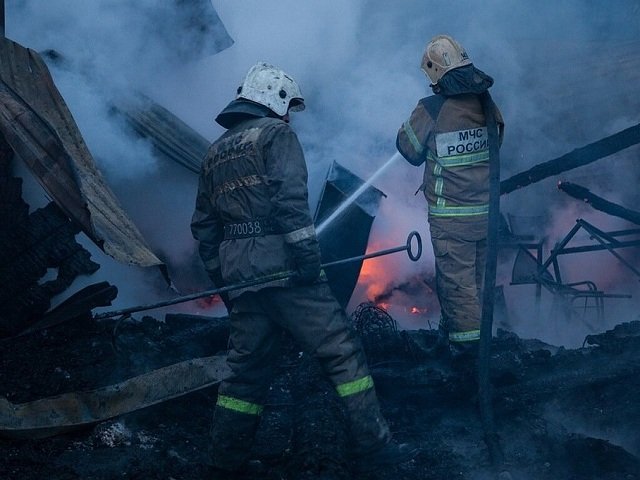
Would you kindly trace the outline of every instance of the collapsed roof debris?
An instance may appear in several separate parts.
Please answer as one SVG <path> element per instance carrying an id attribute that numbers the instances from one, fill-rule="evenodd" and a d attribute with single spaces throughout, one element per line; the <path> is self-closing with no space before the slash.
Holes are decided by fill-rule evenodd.
<path id="1" fill-rule="evenodd" d="M 125 117 L 128 123 L 138 135 L 149 140 L 154 147 L 155 153 L 169 160 L 176 162 L 195 174 L 199 174 L 201 163 L 208 149 L 210 142 L 203 137 L 168 110 L 147 97 L 140 94 L 136 100 L 120 104 L 113 108 Z"/>
<path id="2" fill-rule="evenodd" d="M 99 265 L 90 260 L 90 254 L 75 241 L 75 235 L 78 231 L 52 202 L 46 208 L 36 210 L 32 215 L 25 214 L 19 219 L 10 223 L 4 215 L 0 215 L 0 221 L 11 228 L 0 231 L 0 279 L 2 279 L 2 288 L 0 292 L 0 336 L 16 334 L 39 319 L 50 307 L 51 298 L 67 289 L 78 275 L 88 275 L 98 270 Z M 38 282 L 46 273 L 48 268 L 57 270 L 57 275 L 49 280 Z"/>
<path id="3" fill-rule="evenodd" d="M 78 275 L 94 273 L 100 265 L 90 260 L 90 255 L 73 237 L 81 230 L 106 253 L 122 263 L 145 267 L 157 265 L 168 282 L 167 268 L 149 248 L 137 228 L 124 212 L 94 163 L 71 114 L 57 89 L 45 64 L 37 53 L 3 37 L 0 44 L 0 112 L 2 191 L 0 210 L 2 217 L 0 277 L 6 286 L 0 296 L 0 337 L 66 322 L 96 306 L 108 306 L 118 292 L 116 288 L 104 283 L 87 288 L 47 315 L 53 297 L 67 289 Z M 159 153 L 184 162 L 197 172 L 202 154 L 197 148 L 206 149 L 208 142 L 167 111 L 144 96 L 126 111 L 128 120 L 140 134 L 151 139 Z M 176 15 L 161 18 L 170 21 L 169 37 L 180 37 L 180 42 L 173 42 L 168 49 L 184 62 L 197 54 L 211 55 L 229 47 L 233 42 L 208 0 L 175 0 Z M 22 199 L 21 180 L 10 176 L 13 153 L 27 165 L 55 203 L 28 215 L 29 207 Z M 64 61 L 64 56 L 54 51 L 47 51 L 47 59 L 60 63 Z M 41 280 L 48 270 L 57 269 L 57 276 L 47 281 Z M 4 25 L 4 9 L 1 16 Z"/>
<path id="4" fill-rule="evenodd" d="M 14 335 L 37 322 L 50 307 L 52 297 L 66 290 L 78 275 L 88 275 L 98 271 L 99 265 L 91 260 L 89 252 L 76 242 L 75 236 L 80 230 L 53 202 L 29 214 L 29 207 L 22 198 L 22 180 L 11 175 L 13 152 L 0 134 L 0 223 L 3 227 L 0 231 L 0 279 L 2 286 L 0 293 L 0 336 Z M 55 277 L 44 278 L 49 270 L 57 272 Z M 105 302 L 90 303 L 90 309 Z"/>
<path id="5" fill-rule="evenodd" d="M 0 128 L 6 140 L 17 155 L 29 168 L 46 191 L 69 217 L 78 224 L 84 233 L 106 253 L 122 263 L 144 267 L 158 266 L 168 279 L 166 267 L 149 248 L 139 231 L 122 209 L 97 168 L 91 155 L 85 144 L 72 116 L 56 87 L 45 64 L 37 53 L 3 37 L 0 42 Z"/>

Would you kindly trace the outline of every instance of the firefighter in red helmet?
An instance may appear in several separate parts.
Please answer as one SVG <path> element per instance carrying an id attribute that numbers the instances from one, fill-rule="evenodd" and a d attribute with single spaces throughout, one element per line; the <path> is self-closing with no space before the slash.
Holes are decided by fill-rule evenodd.
<path id="1" fill-rule="evenodd" d="M 230 349 L 227 361 L 232 373 L 219 387 L 212 428 L 212 461 L 217 470 L 238 472 L 247 467 L 252 443 L 275 367 L 282 331 L 288 331 L 302 348 L 317 359 L 346 406 L 352 436 L 354 468 L 361 471 L 408 460 L 417 453 L 407 445 L 392 441 L 387 423 L 381 414 L 373 383 L 361 345 L 349 326 L 345 312 L 337 303 L 321 270 L 320 250 L 308 206 L 307 170 L 301 145 L 289 124 L 289 112 L 302 110 L 306 107 L 297 83 L 282 70 L 266 63 L 259 63 L 250 69 L 234 100 L 217 116 L 216 121 L 228 130 L 212 144 L 203 162 L 191 228 L 205 266 L 216 287 L 249 281 L 288 271 L 298 273 L 290 279 L 278 280 L 231 292 L 225 302 L 230 314 Z"/>
<path id="2" fill-rule="evenodd" d="M 475 353 L 480 335 L 481 296 L 486 254 L 489 201 L 489 147 L 486 118 L 479 96 L 493 85 L 493 79 L 475 67 L 463 47 L 450 36 L 438 35 L 427 44 L 421 64 L 435 95 L 421 99 L 406 122 L 400 127 L 397 137 L 397 148 L 408 162 L 416 166 L 425 165 L 423 182 L 419 189 L 425 195 L 428 206 L 428 219 L 435 258 L 437 293 L 441 308 L 441 330 L 448 339 L 450 350 L 454 357 Z M 505 126 L 500 112 L 494 107 L 501 143 Z"/>

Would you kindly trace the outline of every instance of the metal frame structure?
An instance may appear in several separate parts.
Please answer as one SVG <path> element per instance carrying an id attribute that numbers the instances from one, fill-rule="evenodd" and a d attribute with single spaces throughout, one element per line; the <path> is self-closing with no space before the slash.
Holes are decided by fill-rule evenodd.
<path id="1" fill-rule="evenodd" d="M 590 308 L 595 308 L 598 321 L 602 321 L 604 317 L 604 298 L 632 298 L 629 294 L 606 293 L 598 288 L 594 281 L 586 280 L 570 283 L 564 283 L 561 272 L 558 257 L 564 255 L 607 250 L 626 267 L 640 278 L 640 271 L 619 254 L 616 250 L 621 248 L 640 247 L 640 228 L 606 232 L 596 227 L 583 219 L 577 219 L 576 224 L 554 247 L 545 261 L 541 263 L 539 254 L 535 257 L 525 245 L 521 245 L 513 267 L 512 278 L 512 285 L 523 284 L 536 284 L 536 309 L 540 299 L 540 290 L 543 286 L 556 298 L 560 297 L 569 301 L 568 305 L 572 308 L 577 300 L 584 300 L 583 308 L 583 314 Z M 581 229 L 587 232 L 591 240 L 595 240 L 595 244 L 582 245 L 573 247 L 567 246 Z M 588 303 L 593 298 L 593 305 Z M 553 274 L 548 268 L 553 268 Z"/>
<path id="2" fill-rule="evenodd" d="M 564 238 L 556 244 L 555 248 L 551 250 L 549 258 L 541 265 L 541 270 L 545 270 L 551 265 L 553 265 L 555 277 L 560 282 L 562 282 L 558 262 L 558 257 L 562 255 L 607 250 L 624 265 L 629 269 L 640 279 L 640 271 L 614 250 L 622 248 L 636 247 L 640 246 L 640 228 L 621 230 L 606 232 L 599 229 L 590 223 L 583 219 L 577 219 L 576 224 Z M 574 237 L 580 229 L 584 229 L 597 244 L 591 245 L 585 245 L 574 247 L 567 247 L 567 245 Z M 622 237 L 633 237 L 633 239 L 624 241 L 618 239 Z"/>

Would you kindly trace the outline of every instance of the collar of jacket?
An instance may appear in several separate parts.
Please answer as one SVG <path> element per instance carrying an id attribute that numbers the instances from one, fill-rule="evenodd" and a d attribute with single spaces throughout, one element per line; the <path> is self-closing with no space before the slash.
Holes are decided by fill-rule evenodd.
<path id="1" fill-rule="evenodd" d="M 480 94 L 487 90 L 492 86 L 494 82 L 493 78 L 476 68 L 472 63 L 465 66 L 451 70 L 444 75 L 439 81 L 437 85 L 432 85 L 433 93 L 447 96 L 451 96 L 470 93 L 475 94 Z"/>
<path id="2" fill-rule="evenodd" d="M 254 102 L 249 101 L 242 99 L 237 99 L 232 101 L 219 113 L 215 119 L 216 122 L 226 129 L 231 129 L 241 122 L 248 119 L 253 118 L 271 117 L 280 118 L 267 107 Z"/>

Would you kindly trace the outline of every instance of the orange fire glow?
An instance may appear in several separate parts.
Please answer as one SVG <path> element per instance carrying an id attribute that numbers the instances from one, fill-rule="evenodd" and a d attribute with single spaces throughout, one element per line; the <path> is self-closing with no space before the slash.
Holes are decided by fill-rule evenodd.
<path id="1" fill-rule="evenodd" d="M 363 262 L 360 273 L 359 280 L 366 288 L 366 294 L 367 298 L 372 299 L 384 293 L 388 287 L 388 274 L 381 259 L 371 259 Z"/>
<path id="2" fill-rule="evenodd" d="M 401 265 L 393 255 L 389 255 L 367 260 L 363 262 L 358 282 L 359 289 L 367 301 L 374 302 L 376 306 L 388 312 L 401 322 L 404 320 L 404 325 L 423 325 L 425 318 L 437 313 L 430 304 L 433 300 L 433 296 L 427 286 L 418 284 L 411 293 L 407 290 L 397 288 L 404 282 L 408 282 L 412 280 L 403 276 Z M 367 252 L 379 250 L 384 247 L 376 242 L 371 242 L 368 247 Z"/>
<path id="3" fill-rule="evenodd" d="M 221 298 L 217 295 L 207 297 L 203 297 L 195 300 L 197 307 L 203 309 L 208 309 L 213 308 L 221 303 Z"/>

